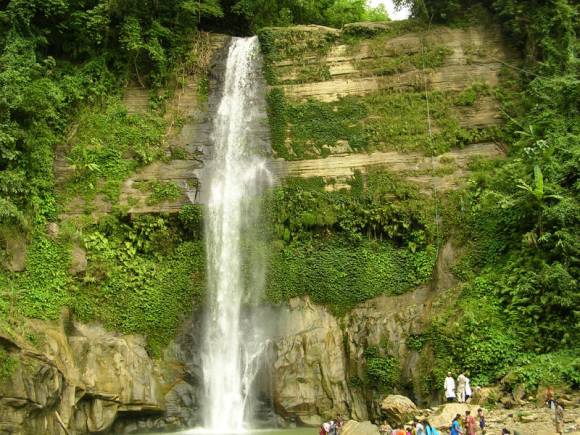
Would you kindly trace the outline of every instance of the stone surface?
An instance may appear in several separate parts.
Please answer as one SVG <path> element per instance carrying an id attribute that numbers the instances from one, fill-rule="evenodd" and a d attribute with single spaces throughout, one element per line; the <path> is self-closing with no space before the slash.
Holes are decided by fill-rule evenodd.
<path id="1" fill-rule="evenodd" d="M 164 362 L 174 366 L 174 370 L 166 370 L 148 355 L 143 337 L 136 336 L 122 336 L 108 332 L 100 327 L 85 325 L 68 320 L 59 325 L 41 321 L 31 321 L 27 329 L 37 335 L 40 349 L 33 349 L 22 340 L 0 332 L 0 348 L 3 353 L 3 364 L 8 364 L 11 368 L 8 376 L 0 378 L 0 432 L 17 435 L 40 434 L 64 434 L 63 425 L 71 434 L 102 433 L 111 430 L 112 426 L 125 427 L 122 421 L 115 423 L 119 419 L 146 422 L 153 427 L 161 427 L 170 424 L 177 428 L 197 423 L 187 412 L 197 410 L 192 386 L 182 381 L 184 370 L 175 367 L 176 362 L 169 357 Z"/>
<path id="2" fill-rule="evenodd" d="M 417 411 L 416 405 L 407 397 L 400 395 L 390 395 L 381 400 L 381 409 L 389 423 L 394 424 L 400 424 L 409 420 Z"/>
<path id="3" fill-rule="evenodd" d="M 445 430 L 449 428 L 454 417 L 459 414 L 464 418 L 466 410 L 470 410 L 472 415 L 476 416 L 479 406 L 462 403 L 449 403 L 438 408 L 438 409 L 429 419 L 431 425 L 441 430 Z"/>
<path id="4" fill-rule="evenodd" d="M 346 95 L 362 95 L 382 90 L 413 90 L 425 80 L 432 90 L 458 90 L 466 88 L 475 82 L 484 83 L 494 87 L 498 82 L 498 76 L 503 63 L 514 57 L 502 41 L 500 30 L 497 26 L 456 29 L 435 26 L 431 31 L 420 33 L 411 32 L 382 40 L 380 47 L 368 41 L 362 41 L 354 51 L 346 45 L 334 45 L 326 55 L 322 56 L 318 53 L 307 53 L 305 57 L 298 59 L 284 59 L 274 65 L 282 79 L 283 89 L 288 97 L 298 99 L 314 98 L 324 101 L 332 101 Z M 382 59 L 388 60 L 403 54 L 416 54 L 421 52 L 422 44 L 429 46 L 445 46 L 450 52 L 442 66 L 424 71 L 411 67 L 389 75 L 377 74 L 376 69 Z M 304 65 L 322 65 L 328 68 L 330 75 L 330 80 L 311 83 L 293 83 Z M 356 23 L 342 30 L 348 32 L 355 26 L 363 26 L 366 34 L 379 33 L 387 27 L 388 23 Z"/>
<path id="5" fill-rule="evenodd" d="M 468 164 L 475 158 L 483 158 L 492 159 L 504 157 L 504 152 L 495 143 L 481 143 L 468 146 L 462 149 L 449 152 L 433 158 L 417 153 L 377 152 L 366 154 L 344 154 L 332 155 L 326 158 L 297 161 L 285 161 L 281 159 L 276 160 L 271 163 L 272 170 L 278 179 L 285 177 L 322 177 L 328 180 L 345 180 L 352 176 L 358 171 L 364 174 L 370 171 L 378 169 L 387 169 L 391 172 L 399 173 L 425 190 L 431 190 L 434 184 L 437 190 L 442 191 L 452 190 L 460 187 L 467 174 Z M 431 171 L 451 167 L 451 174 L 443 176 L 431 176 Z M 452 166 L 447 162 L 452 162 Z"/>
<path id="6" fill-rule="evenodd" d="M 379 431 L 377 426 L 368 421 L 359 422 L 354 420 L 350 420 L 345 423 L 341 432 L 341 435 L 379 435 Z"/>
<path id="7" fill-rule="evenodd" d="M 362 420 L 366 419 L 366 409 L 356 406 L 357 400 L 353 398 L 347 383 L 342 331 L 337 321 L 325 308 L 311 304 L 308 300 L 296 300 L 291 301 L 289 310 L 280 317 L 280 328 L 283 334 L 276 342 L 276 360 L 274 364 L 275 377 L 274 398 L 276 410 L 281 416 L 304 418 L 309 416 L 318 415 L 327 420 L 342 415 L 353 415 Z M 349 410 L 349 404 L 354 408 Z"/>
<path id="8" fill-rule="evenodd" d="M 354 379 L 366 379 L 364 351 L 368 347 L 389 343 L 388 354 L 400 361 L 402 381 L 413 385 L 417 398 L 426 402 L 432 398 L 421 398 L 418 371 L 419 354 L 407 347 L 406 340 L 410 335 L 420 333 L 431 308 L 433 298 L 441 291 L 447 290 L 453 282 L 446 279 L 436 279 L 434 287 L 422 286 L 400 296 L 381 296 L 362 303 L 339 321 L 325 308 L 312 304 L 308 298 L 297 298 L 290 301 L 288 308 L 278 315 L 280 330 L 274 344 L 274 401 L 277 412 L 286 419 L 303 418 L 309 415 L 317 415 L 325 419 L 335 418 L 339 415 L 360 421 L 379 418 L 381 414 L 380 403 L 373 401 L 363 385 L 348 381 Z M 450 241 L 441 248 L 437 261 L 440 276 L 445 275 L 455 262 L 457 254 Z"/>

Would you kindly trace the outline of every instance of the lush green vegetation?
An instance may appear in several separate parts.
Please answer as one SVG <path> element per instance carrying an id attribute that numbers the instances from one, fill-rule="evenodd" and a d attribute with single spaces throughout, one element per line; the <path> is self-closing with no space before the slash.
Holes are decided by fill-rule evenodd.
<path id="1" fill-rule="evenodd" d="M 101 219 L 98 224 L 76 227 L 66 224 L 61 235 L 52 238 L 40 232 L 35 233 L 28 248 L 26 271 L 21 273 L 3 273 L 1 283 L 3 288 L 11 290 L 10 297 L 0 312 L 1 320 L 16 324 L 24 317 L 54 320 L 60 318 L 62 308 L 68 307 L 81 321 L 101 321 L 106 327 L 125 333 L 140 333 L 147 336 L 150 350 L 156 355 L 172 337 L 183 318 L 191 312 L 192 304 L 200 301 L 204 279 L 205 265 L 203 245 L 200 239 L 201 230 L 198 207 L 185 210 L 179 217 L 145 216 L 131 220 L 111 216 Z M 87 254 L 87 268 L 74 274 L 70 272 L 72 244 L 85 246 Z"/>
<path id="2" fill-rule="evenodd" d="M 13 236 L 26 239 L 26 270 L 0 273 L 0 322 L 8 331 L 28 317 L 56 320 L 67 307 L 82 321 L 99 321 L 114 330 L 147 334 L 150 351 L 157 355 L 203 292 L 204 262 L 200 207 L 186 206 L 178 216 L 128 217 L 118 209 L 97 221 L 87 214 L 59 225 L 60 232 L 46 232 L 68 200 L 79 195 L 88 202 L 99 195 L 115 204 L 122 181 L 140 166 L 180 153 L 166 148 L 164 138 L 168 121 L 163 109 L 163 85 L 176 80 L 176 67 L 195 71 L 198 60 L 195 48 L 199 23 L 223 29 L 238 18 L 244 31 L 293 23 L 341 24 L 362 19 L 385 20 L 381 11 L 368 11 L 361 0 L 295 1 L 236 1 L 194 0 L 132 2 L 11 0 L 0 5 L 0 237 L 5 245 Z M 317 158 L 346 143 L 355 151 L 392 150 L 440 153 L 478 140 L 500 139 L 509 153 L 507 160 L 490 163 L 474 162 L 470 185 L 439 203 L 444 231 L 466 250 L 453 271 L 463 284 L 440 294 L 434 304 L 432 321 L 422 332 L 407 338 L 408 348 L 420 352 L 425 391 L 438 390 L 445 371 L 468 369 L 475 385 L 503 380 L 506 386 L 524 385 L 529 391 L 541 384 L 579 385 L 579 243 L 580 92 L 577 55 L 578 6 L 570 0 L 486 0 L 481 3 L 493 20 L 499 21 L 523 54 L 522 64 L 505 66 L 513 73 L 498 94 L 506 120 L 503 130 L 467 130 L 459 126 L 457 110 L 473 105 L 493 91 L 477 85 L 462 92 L 428 92 L 436 135 L 428 138 L 424 89 L 344 98 L 335 102 L 291 101 L 277 88 L 268 97 L 274 151 L 286 159 Z M 330 191 L 322 180 L 291 180 L 275 190 L 268 206 L 274 241 L 266 298 L 277 303 L 304 294 L 341 315 L 364 300 L 383 294 L 400 294 L 429 280 L 436 257 L 435 204 L 392 175 L 384 172 L 349 179 L 350 190 Z M 330 69 L 311 62 L 308 54 L 325 55 L 335 42 L 345 43 L 356 51 L 362 42 L 379 51 L 387 38 L 436 23 L 462 24 L 461 13 L 475 4 L 469 0 L 411 1 L 417 20 L 371 30 L 363 26 L 347 26 L 340 36 L 335 32 L 263 28 L 259 33 L 266 59 L 265 72 L 271 85 L 329 80 Z M 423 66 L 439 67 L 450 52 L 434 45 L 421 54 L 394 56 L 385 61 L 361 61 L 357 66 L 381 77 Z M 366 354 L 366 386 L 388 392 L 398 380 L 399 366 L 386 349 L 368 348 Z M 150 86 L 155 94 L 149 114 L 130 115 L 120 100 L 120 89 L 128 83 Z M 149 204 L 177 198 L 180 192 L 174 183 L 152 183 Z M 53 168 L 57 146 L 71 167 L 70 177 L 55 187 Z M 0 349 L 0 381 L 15 372 L 15 359 Z M 70 271 L 75 246 L 85 249 L 88 259 L 86 270 Z M 294 70 L 275 69 L 274 63 L 287 57 L 297 62 Z M 208 81 L 202 77 L 198 85 L 202 100 L 208 94 Z"/>
<path id="3" fill-rule="evenodd" d="M 92 199 L 98 194 L 102 194 L 114 205 L 118 200 L 122 182 L 139 167 L 164 157 L 163 139 L 166 128 L 166 122 L 159 114 L 128 114 L 125 105 L 116 98 L 105 99 L 102 105 L 95 105 L 82 111 L 76 120 L 75 133 L 70 140 L 70 149 L 65 152 L 67 162 L 72 170 L 72 174 L 63 187 L 64 197 L 79 196 L 85 199 Z"/>
<path id="4" fill-rule="evenodd" d="M 428 281 L 431 276 L 437 251 L 431 246 L 411 253 L 408 249 L 398 248 L 389 242 L 365 241 L 355 243 L 339 238 L 333 238 L 328 240 L 309 243 L 292 243 L 272 256 L 266 296 L 274 302 L 281 302 L 299 296 L 309 295 L 314 302 L 326 305 L 336 314 L 343 315 L 359 303 L 383 294 L 392 295 L 400 294 Z"/>
<path id="5" fill-rule="evenodd" d="M 424 92 L 397 92 L 387 91 L 361 96 L 344 97 L 335 102 L 323 102 L 312 100 L 297 102 L 288 100 L 281 89 L 274 88 L 268 96 L 269 121 L 272 133 L 272 146 L 277 156 L 290 160 L 323 157 L 328 156 L 336 146 L 347 143 L 352 151 L 361 152 L 396 150 L 402 152 L 420 151 L 428 155 L 437 155 L 455 148 L 496 138 L 499 133 L 496 128 L 472 129 L 461 127 L 458 110 L 462 107 L 475 104 L 478 98 L 489 94 L 487 87 L 475 85 L 467 91 L 432 91 L 429 96 L 431 118 L 435 132 L 431 137 L 426 123 L 427 111 Z"/>
<path id="6" fill-rule="evenodd" d="M 429 390 L 440 380 L 448 369 L 468 369 L 477 383 L 493 382 L 505 375 L 505 384 L 512 387 L 519 383 L 531 391 L 539 385 L 556 384 L 577 385 L 579 376 L 578 345 L 580 336 L 578 279 L 579 273 L 578 253 L 579 239 L 578 167 L 580 152 L 580 117 L 577 104 L 580 86 L 577 74 L 577 56 L 578 6 L 569 1 L 545 2 L 514 1 L 483 2 L 485 7 L 502 21 L 506 31 L 516 36 L 524 55 L 524 63 L 514 69 L 519 73 L 516 86 L 506 87 L 502 99 L 507 120 L 503 138 L 511 153 L 508 160 L 491 164 L 480 163 L 472 167 L 475 173 L 467 189 L 457 196 L 446 211 L 447 224 L 468 249 L 467 254 L 455 268 L 455 272 L 466 284 L 441 298 L 441 311 L 421 340 L 428 358 L 423 363 Z M 454 22 L 471 1 L 437 1 L 413 2 L 416 13 L 440 22 Z"/>
<path id="7" fill-rule="evenodd" d="M 95 1 L 85 2 L 60 0 L 54 2 L 32 1 L 10 1 L 0 6 L 0 167 L 2 171 L 0 182 L 0 222 L 25 226 L 39 219 L 53 219 L 56 213 L 52 167 L 56 143 L 65 142 L 67 130 L 73 125 L 78 107 L 95 105 L 97 111 L 106 99 L 122 84 L 130 80 L 145 84 L 160 85 L 168 79 L 176 61 L 188 52 L 196 33 L 196 19 L 201 15 L 220 16 L 221 10 L 215 0 L 196 1 L 184 0 L 172 3 L 149 1 L 144 3 Z M 97 171 L 113 171 L 117 175 L 126 170 L 121 162 L 113 168 L 90 160 L 94 158 L 83 154 L 83 143 L 91 137 L 79 138 L 72 156 L 79 172 L 91 172 L 89 179 L 94 179 Z M 122 110 L 113 102 L 107 114 L 93 116 L 92 121 L 99 125 L 100 118 L 115 117 L 116 132 L 121 134 Z M 137 120 L 129 118 L 127 130 L 117 147 L 126 148 L 131 146 L 126 140 Z M 132 148 L 133 155 L 126 154 L 119 156 L 120 160 L 134 157 L 147 160 L 154 156 Z M 106 144 L 92 143 L 91 151 Z M 125 150 L 113 150 L 122 154 Z"/>
<path id="8" fill-rule="evenodd" d="M 400 363 L 394 358 L 387 355 L 386 350 L 376 346 L 371 346 L 366 348 L 364 353 L 366 364 L 366 381 L 368 386 L 382 394 L 387 394 L 392 393 L 393 388 L 397 386 L 400 379 Z"/>
<path id="9" fill-rule="evenodd" d="M 336 313 L 343 314 L 360 302 L 382 294 L 400 294 L 429 280 L 435 261 L 434 211 L 431 201 L 419 193 L 417 189 L 384 172 L 373 172 L 365 176 L 359 175 L 352 178 L 350 190 L 326 191 L 324 181 L 319 179 L 300 180 L 291 179 L 273 193 L 269 209 L 274 231 L 274 247 L 266 296 L 276 303 L 296 296 L 310 295 L 315 302 L 327 305 Z"/>
<path id="10" fill-rule="evenodd" d="M 368 8 L 366 0 L 241 0 L 235 0 L 232 4 L 231 11 L 247 20 L 251 29 L 255 30 L 269 26 L 287 26 L 293 24 L 318 24 L 339 27 L 347 23 L 359 21 L 381 21 L 388 20 L 388 16 L 383 6 Z"/>

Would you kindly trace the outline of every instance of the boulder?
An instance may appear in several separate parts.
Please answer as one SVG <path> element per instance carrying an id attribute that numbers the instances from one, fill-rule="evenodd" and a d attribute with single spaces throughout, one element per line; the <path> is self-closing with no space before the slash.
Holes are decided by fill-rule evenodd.
<path id="1" fill-rule="evenodd" d="M 318 415 L 300 415 L 302 416 L 298 416 L 298 420 L 302 426 L 316 427 L 320 426 L 323 422 L 324 421 L 322 417 Z"/>
<path id="2" fill-rule="evenodd" d="M 349 420 L 349 421 L 345 423 L 342 430 L 341 435 L 379 435 L 379 431 L 377 426 L 373 424 L 369 421 L 359 422 L 353 420 Z"/>
<path id="3" fill-rule="evenodd" d="M 382 400 L 381 405 L 381 409 L 388 421 L 392 424 L 399 424 L 405 422 L 417 412 L 417 406 L 408 398 L 401 395 L 389 395 Z"/>
<path id="4" fill-rule="evenodd" d="M 467 403 L 448 403 L 438 408 L 430 418 L 430 424 L 440 430 L 446 430 L 450 426 L 453 419 L 458 413 L 463 417 L 466 411 L 470 410 L 472 415 L 476 416 L 479 406 L 466 404 Z"/>

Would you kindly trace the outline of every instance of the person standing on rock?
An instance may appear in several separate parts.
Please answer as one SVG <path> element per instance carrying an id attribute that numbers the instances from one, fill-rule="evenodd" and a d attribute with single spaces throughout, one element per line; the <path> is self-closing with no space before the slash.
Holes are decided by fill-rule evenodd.
<path id="1" fill-rule="evenodd" d="M 559 435 L 563 433 L 564 419 L 564 409 L 561 403 L 557 402 L 555 404 L 555 419 L 556 431 Z"/>
<path id="2" fill-rule="evenodd" d="M 456 396 L 455 393 L 455 381 L 453 377 L 452 376 L 451 372 L 448 372 L 447 376 L 444 383 L 444 388 L 447 402 L 452 402 L 454 401 Z"/>
<path id="3" fill-rule="evenodd" d="M 555 410 L 554 391 L 552 386 L 548 386 L 546 390 L 546 404 L 550 409 Z"/>
<path id="4" fill-rule="evenodd" d="M 481 432 L 482 435 L 484 435 L 487 433 L 485 417 L 483 413 L 483 409 L 479 408 L 478 411 L 479 425 Z"/>
<path id="5" fill-rule="evenodd" d="M 460 414 L 456 414 L 456 415 L 452 422 L 450 429 L 450 435 L 463 435 L 464 433 L 462 429 L 460 424 L 461 416 Z"/>
<path id="6" fill-rule="evenodd" d="M 467 378 L 464 374 L 463 372 L 458 376 L 457 381 L 457 396 L 458 400 L 461 404 L 465 402 L 465 397 Z"/>
<path id="7" fill-rule="evenodd" d="M 472 390 L 470 384 L 470 377 L 469 379 L 466 375 L 465 378 L 466 378 L 465 389 L 465 402 L 468 402 L 472 395 Z"/>
<path id="8" fill-rule="evenodd" d="M 424 419 L 422 423 L 425 429 L 425 434 L 428 435 L 440 435 L 436 428 L 432 427 L 428 420 Z"/>
<path id="9" fill-rule="evenodd" d="M 475 418 L 471 414 L 470 410 L 465 411 L 465 422 L 466 434 L 469 435 L 476 435 L 476 428 L 477 426 Z"/>

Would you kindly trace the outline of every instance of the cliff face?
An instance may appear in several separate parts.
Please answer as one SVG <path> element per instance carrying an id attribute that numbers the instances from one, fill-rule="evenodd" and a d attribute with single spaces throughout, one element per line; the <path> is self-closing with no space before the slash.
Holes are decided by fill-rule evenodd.
<path id="1" fill-rule="evenodd" d="M 341 188 L 347 187 L 343 181 L 358 171 L 385 170 L 395 172 L 426 189 L 432 184 L 442 191 L 457 188 L 465 176 L 468 161 L 479 158 L 500 158 L 504 152 L 495 143 L 493 130 L 503 122 L 494 90 L 500 85 L 503 67 L 514 56 L 504 44 L 498 26 L 453 29 L 439 26 L 428 29 L 409 23 L 361 23 L 347 26 L 341 31 L 315 26 L 265 29 L 260 36 L 265 47 L 271 89 L 282 94 L 288 109 L 284 120 L 274 119 L 273 128 L 279 128 L 279 139 L 273 143 L 276 155 L 290 161 L 274 161 L 274 169 L 280 176 L 307 177 L 319 176 Z M 315 128 L 306 132 L 300 130 L 300 123 L 324 123 L 324 119 L 331 120 L 326 112 L 317 119 L 296 119 L 292 114 L 298 114 L 310 105 L 337 113 L 346 108 L 360 107 L 365 113 L 345 118 L 345 130 L 338 126 L 335 134 L 318 135 Z M 278 117 L 277 110 L 274 106 L 270 112 Z M 432 163 L 431 155 L 438 156 Z"/>
<path id="2" fill-rule="evenodd" d="M 399 296 L 381 296 L 365 302 L 342 318 L 335 317 L 325 308 L 312 304 L 308 298 L 291 300 L 282 322 L 281 335 L 275 344 L 276 358 L 274 366 L 275 383 L 274 402 L 278 413 L 286 418 L 298 420 L 304 424 L 318 424 L 322 421 L 342 415 L 359 421 L 380 418 L 379 404 L 381 396 L 374 396 L 368 385 L 369 348 L 379 348 L 399 363 L 396 382 L 399 392 L 412 395 L 418 403 L 428 403 L 431 398 L 422 396 L 420 385 L 421 380 L 420 352 L 408 344 L 413 336 L 420 335 L 426 325 L 439 297 L 457 283 L 450 270 L 457 260 L 453 245 L 449 242 L 440 250 L 432 285 L 419 287 L 414 290 Z"/>
<path id="3" fill-rule="evenodd" d="M 323 177 L 328 190 L 351 187 L 345 181 L 357 173 L 385 169 L 419 186 L 422 193 L 446 192 L 462 185 L 473 161 L 503 157 L 503 151 L 494 140 L 493 129 L 502 123 L 494 91 L 500 82 L 502 63 L 512 55 L 505 49 L 498 29 L 478 27 L 463 29 L 392 29 L 390 24 L 369 26 L 364 24 L 347 27 L 342 32 L 313 26 L 267 30 L 266 67 L 270 95 L 282 93 L 285 117 L 281 123 L 271 105 L 270 124 L 275 129 L 273 171 L 279 177 Z M 37 434 L 90 433 L 130 433 L 146 429 L 193 426 L 199 423 L 200 379 L 195 322 L 187 322 L 176 339 L 157 361 L 148 355 L 143 337 L 112 334 L 97 327 L 66 321 L 57 326 L 47 323 L 30 323 L 39 338 L 34 344 L 10 334 L 0 337 L 1 359 L 5 367 L 0 378 L 0 433 Z M 418 351 L 408 344 L 421 332 L 438 297 L 456 284 L 450 270 L 456 259 L 450 242 L 441 247 L 432 283 L 397 296 L 379 296 L 360 305 L 343 317 L 333 315 L 327 308 L 313 304 L 308 297 L 294 298 L 282 310 L 279 333 L 273 344 L 273 401 L 276 412 L 285 419 L 313 425 L 338 415 L 362 420 L 378 416 L 377 399 L 368 384 L 369 349 L 381 349 L 375 360 L 397 360 L 397 382 L 422 402 L 430 399 L 421 395 Z M 168 103 L 169 110 L 179 114 L 180 123 L 171 123 L 167 133 L 167 159 L 146 165 L 124 181 L 117 202 L 131 213 L 177 213 L 184 204 L 199 200 L 200 176 L 204 160 L 211 155 L 210 124 L 219 94 L 210 92 L 207 102 L 199 98 L 199 76 L 185 75 L 183 84 Z M 90 205 L 74 197 L 63 210 L 62 219 L 91 214 L 95 217 L 112 211 L 112 204 L 97 196 Z M 180 188 L 180 198 L 149 204 L 150 193 L 137 188 L 140 182 L 175 182 Z M 211 36 L 208 51 L 213 63 L 210 88 L 216 90 L 227 37 Z M 130 114 L 148 112 L 148 90 L 128 88 L 124 101 Z M 64 145 L 54 166 L 57 178 L 64 181 L 71 172 Z M 428 134 L 425 90 L 431 99 L 432 137 Z M 331 118 L 345 109 L 357 108 L 342 119 Z M 266 122 L 258 131 L 263 140 L 269 133 Z M 308 120 L 313 120 L 312 130 L 300 130 Z M 182 150 L 178 158 L 170 153 L 170 148 Z"/>
<path id="4" fill-rule="evenodd" d="M 181 336 L 181 342 L 173 342 L 166 351 L 162 360 L 154 360 L 147 353 L 144 337 L 111 333 L 98 326 L 90 326 L 64 319 L 58 326 L 48 322 L 35 321 L 26 326 L 28 337 L 34 337 L 34 343 L 14 334 L 0 336 L 4 371 L 0 383 L 0 433 L 19 434 L 45 434 L 132 433 L 145 430 L 190 427 L 199 424 L 199 409 L 195 360 L 189 353 L 196 346 L 192 341 L 193 327 Z"/>

